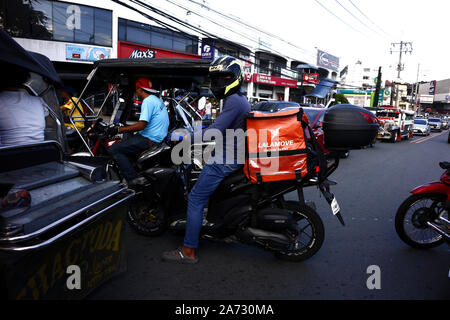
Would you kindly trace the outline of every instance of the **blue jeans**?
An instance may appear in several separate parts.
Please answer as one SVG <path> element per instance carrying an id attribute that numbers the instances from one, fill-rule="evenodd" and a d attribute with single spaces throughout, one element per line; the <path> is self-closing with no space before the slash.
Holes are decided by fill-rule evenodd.
<path id="1" fill-rule="evenodd" d="M 117 143 L 112 145 L 108 150 L 109 154 L 114 158 L 119 168 L 121 173 L 125 179 L 129 182 L 134 179 L 138 177 L 138 175 L 134 168 L 130 158 L 135 156 L 141 152 L 149 149 L 151 145 L 151 141 L 147 138 L 138 133 L 128 138 Z"/>
<path id="2" fill-rule="evenodd" d="M 200 232 L 203 220 L 203 209 L 207 204 L 211 195 L 212 195 L 224 178 L 242 167 L 241 165 L 229 164 L 216 164 L 214 163 L 205 165 L 188 197 L 187 220 L 186 231 L 184 241 L 184 246 L 190 248 L 197 248 L 198 246 Z"/>

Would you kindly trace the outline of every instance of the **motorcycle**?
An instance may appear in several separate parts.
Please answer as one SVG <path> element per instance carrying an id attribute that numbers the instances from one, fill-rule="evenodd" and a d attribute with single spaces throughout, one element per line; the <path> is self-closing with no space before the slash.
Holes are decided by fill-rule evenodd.
<path id="1" fill-rule="evenodd" d="M 450 201 L 450 162 L 440 162 L 439 166 L 446 171 L 440 176 L 440 181 L 428 183 L 418 187 L 411 191 L 412 195 L 405 200 L 400 206 L 395 217 L 395 227 L 398 235 L 402 241 L 414 248 L 421 249 L 426 249 L 436 247 L 445 242 L 450 243 L 450 221 L 449 217 Z"/>
<path id="2" fill-rule="evenodd" d="M 326 126 L 325 141 L 331 153 L 325 156 L 310 126 L 305 126 L 308 133 L 306 141 L 308 173 L 304 177 L 291 180 L 253 183 L 248 179 L 243 170 L 238 170 L 224 179 L 212 195 L 204 211 L 200 237 L 216 241 L 236 242 L 259 247 L 273 253 L 277 258 L 294 262 L 302 261 L 311 257 L 321 248 L 324 240 L 324 224 L 312 204 L 308 205 L 304 197 L 303 189 L 312 186 L 318 187 L 331 207 L 332 214 L 338 218 L 341 224 L 345 225 L 341 214 L 339 205 L 329 187 L 337 183 L 328 178 L 337 169 L 342 151 L 367 145 L 378 133 L 378 124 L 374 116 L 360 107 L 349 105 L 341 105 L 329 109 L 323 118 Z M 131 206 L 138 206 L 139 199 L 151 199 L 154 203 L 154 207 L 148 207 L 151 211 L 150 215 L 137 215 L 137 210 L 130 210 L 129 219 L 140 232 L 149 236 L 160 235 L 168 229 L 177 232 L 185 232 L 188 193 L 192 185 L 191 165 L 181 164 L 177 166 L 149 168 L 141 173 L 146 179 L 145 190 L 136 190 L 137 195 Z M 292 192 L 297 192 L 298 201 L 287 201 L 284 196 Z M 191 153 L 191 159 L 195 158 L 195 154 Z"/>
<path id="3" fill-rule="evenodd" d="M 335 153 L 333 161 L 329 161 L 323 178 L 319 179 L 315 170 L 305 179 L 254 184 L 249 181 L 242 170 L 238 170 L 225 178 L 210 198 L 208 206 L 204 210 L 204 216 L 201 237 L 210 240 L 230 242 L 238 242 L 259 247 L 273 253 L 278 258 L 295 262 L 304 260 L 315 254 L 324 242 L 324 228 L 322 220 L 313 207 L 306 202 L 303 193 L 303 188 L 316 185 L 321 191 L 330 205 L 333 213 L 344 224 L 338 205 L 329 187 L 336 183 L 326 178 L 339 166 L 339 153 Z M 191 174 L 191 165 L 180 165 L 166 168 L 160 167 L 151 168 L 142 172 L 147 181 L 142 190 L 137 189 L 135 200 L 130 206 L 129 217 L 131 223 L 139 232 L 149 236 L 158 236 L 167 231 L 184 232 L 186 225 L 187 197 L 193 181 Z M 138 199 L 145 199 L 147 215 L 139 214 L 136 208 L 141 207 Z M 285 201 L 284 196 L 293 191 L 297 192 L 299 201 Z M 310 146 L 309 152 L 317 152 L 317 147 Z"/>

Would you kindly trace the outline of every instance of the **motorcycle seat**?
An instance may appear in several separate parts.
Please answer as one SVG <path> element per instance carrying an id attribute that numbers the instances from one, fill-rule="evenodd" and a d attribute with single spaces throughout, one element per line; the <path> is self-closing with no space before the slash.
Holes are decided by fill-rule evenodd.
<path id="1" fill-rule="evenodd" d="M 138 166 L 144 162 L 150 158 L 163 151 L 170 149 L 170 148 L 167 144 L 163 143 L 153 143 L 151 147 L 148 149 L 140 153 L 137 159 Z"/>

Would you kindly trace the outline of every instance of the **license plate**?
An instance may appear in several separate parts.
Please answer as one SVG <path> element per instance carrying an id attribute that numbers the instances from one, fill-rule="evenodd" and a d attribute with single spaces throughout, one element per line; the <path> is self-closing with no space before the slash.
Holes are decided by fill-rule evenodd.
<path id="1" fill-rule="evenodd" d="M 340 208 L 338 203 L 335 197 L 333 197 L 333 199 L 331 203 L 331 207 L 333 214 L 334 215 L 338 214 L 340 212 Z"/>

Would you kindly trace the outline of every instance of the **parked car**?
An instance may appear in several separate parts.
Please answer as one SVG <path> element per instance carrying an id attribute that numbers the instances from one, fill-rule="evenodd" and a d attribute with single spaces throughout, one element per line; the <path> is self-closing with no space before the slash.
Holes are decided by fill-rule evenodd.
<path id="1" fill-rule="evenodd" d="M 427 119 L 422 118 L 420 119 L 414 119 L 414 123 L 413 130 L 415 135 L 423 135 L 427 136 L 430 134 L 431 130 Z"/>
<path id="2" fill-rule="evenodd" d="M 429 118 L 428 120 L 431 131 L 432 130 L 442 131 L 442 122 L 440 118 Z"/>

